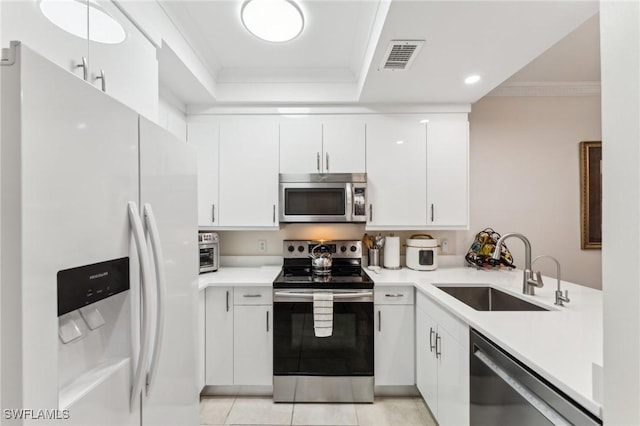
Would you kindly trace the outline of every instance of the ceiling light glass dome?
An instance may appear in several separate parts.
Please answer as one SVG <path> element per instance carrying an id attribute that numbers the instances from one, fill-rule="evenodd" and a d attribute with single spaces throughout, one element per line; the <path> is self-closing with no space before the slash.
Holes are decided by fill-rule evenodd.
<path id="1" fill-rule="evenodd" d="M 247 30 L 260 39 L 272 42 L 284 42 L 289 41 L 297 37 L 302 31 L 304 27 L 304 18 L 300 9 L 294 2 L 287 0 L 249 0 L 243 4 L 241 12 L 241 18 L 243 24 Z"/>

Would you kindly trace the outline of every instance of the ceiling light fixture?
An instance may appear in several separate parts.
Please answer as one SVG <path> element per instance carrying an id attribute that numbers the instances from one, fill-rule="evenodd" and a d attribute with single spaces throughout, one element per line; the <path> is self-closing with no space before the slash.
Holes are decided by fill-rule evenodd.
<path id="1" fill-rule="evenodd" d="M 244 4 L 241 10 L 241 19 L 243 24 L 248 31 L 257 37 L 263 40 L 273 42 L 284 42 L 289 41 L 297 37 L 302 31 L 304 27 L 304 17 L 301 10 L 293 1 L 287 0 L 248 0 Z"/>
<path id="2" fill-rule="evenodd" d="M 399 145 L 404 143 L 404 141 L 403 140 L 400 140 L 396 141 L 396 144 L 400 144 Z"/>
<path id="3" fill-rule="evenodd" d="M 420 120 L 420 122 L 421 123 L 426 124 L 424 123 L 429 123 L 429 119 L 424 119 Z"/>
<path id="4" fill-rule="evenodd" d="M 471 75 L 464 79 L 465 84 L 469 85 L 474 84 L 480 81 L 480 76 L 478 75 Z"/>
<path id="5" fill-rule="evenodd" d="M 121 24 L 116 20 L 94 0 L 89 0 L 88 7 L 86 2 L 75 0 L 41 0 L 39 5 L 41 11 L 45 17 L 54 24 L 65 31 L 78 37 L 85 39 L 106 44 L 117 44 L 123 42 L 126 37 L 125 31 Z"/>

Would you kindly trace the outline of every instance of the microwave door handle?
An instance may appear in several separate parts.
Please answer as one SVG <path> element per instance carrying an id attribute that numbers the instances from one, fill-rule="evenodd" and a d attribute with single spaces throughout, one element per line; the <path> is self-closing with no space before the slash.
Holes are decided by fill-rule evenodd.
<path id="1" fill-rule="evenodd" d="M 349 221 L 353 220 L 353 216 L 355 207 L 354 202 L 354 195 L 355 188 L 352 183 L 346 183 L 345 194 L 346 192 L 346 210 L 345 214 L 346 216 L 346 220 Z"/>
<path id="2" fill-rule="evenodd" d="M 478 348 L 477 347 L 473 355 L 516 392 L 554 425 L 568 426 L 572 424 L 568 422 L 563 417 L 544 401 L 532 392 L 523 384 L 504 369 L 493 359 Z"/>

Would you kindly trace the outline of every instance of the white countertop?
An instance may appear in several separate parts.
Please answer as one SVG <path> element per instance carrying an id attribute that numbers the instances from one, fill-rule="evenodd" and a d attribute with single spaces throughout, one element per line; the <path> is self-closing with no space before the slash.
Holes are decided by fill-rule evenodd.
<path id="1" fill-rule="evenodd" d="M 562 307 L 554 306 L 557 279 L 544 276 L 545 287 L 537 288 L 535 297 L 522 295 L 522 271 L 490 271 L 464 267 L 459 268 L 441 268 L 435 271 L 423 272 L 404 269 L 397 271 L 384 270 L 379 274 L 368 272 L 377 285 L 387 285 L 413 283 L 418 290 L 431 298 L 448 311 L 479 331 L 564 392 L 592 413 L 601 418 L 601 404 L 593 399 L 592 362 L 602 366 L 603 329 L 602 322 L 602 291 L 562 281 L 562 290 L 568 290 L 571 302 Z M 487 312 L 474 310 L 431 284 L 472 283 L 492 284 L 509 293 L 550 309 L 550 311 Z"/>
<path id="2" fill-rule="evenodd" d="M 542 376 L 595 415 L 601 418 L 601 404 L 593 399 L 592 362 L 602 366 L 603 327 L 602 322 L 602 295 L 601 291 L 562 281 L 562 290 L 568 290 L 571 302 L 562 307 L 554 306 L 556 283 L 556 278 L 544 277 L 545 287 L 537 288 L 535 297 L 522 295 L 522 271 L 489 271 L 463 267 L 441 268 L 434 271 L 415 271 L 405 268 L 398 270 L 367 271 L 377 286 L 388 285 L 413 285 L 448 311 L 479 331 Z M 432 285 L 441 283 L 476 284 L 490 284 L 516 296 L 546 307 L 549 311 L 485 312 L 475 310 Z M 247 268 L 228 267 L 200 276 L 200 290 L 212 285 L 253 286 L 270 286 L 279 272 L 279 267 L 267 266 Z"/>
<path id="3" fill-rule="evenodd" d="M 199 275 L 199 291 L 211 286 L 271 286 L 274 280 L 281 270 L 281 266 L 264 266 L 260 267 L 222 267 L 217 271 Z"/>

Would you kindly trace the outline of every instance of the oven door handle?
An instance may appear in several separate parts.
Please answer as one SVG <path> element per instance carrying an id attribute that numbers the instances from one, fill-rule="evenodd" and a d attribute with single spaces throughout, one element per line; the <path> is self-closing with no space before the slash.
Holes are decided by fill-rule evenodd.
<path id="1" fill-rule="evenodd" d="M 354 292 L 355 293 L 334 293 L 333 295 L 334 299 L 346 299 L 353 298 L 368 297 L 373 296 L 373 292 L 362 292 L 358 293 Z M 289 292 L 275 292 L 274 294 L 275 296 L 292 297 L 300 297 L 312 299 L 313 297 L 313 293 Z"/>

